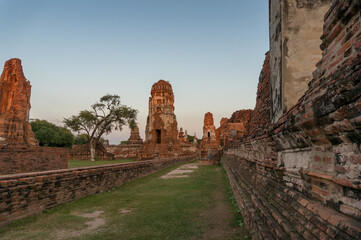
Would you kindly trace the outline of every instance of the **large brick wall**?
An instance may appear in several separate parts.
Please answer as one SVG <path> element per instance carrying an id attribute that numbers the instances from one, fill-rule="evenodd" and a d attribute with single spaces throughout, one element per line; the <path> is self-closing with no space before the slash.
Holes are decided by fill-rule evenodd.
<path id="1" fill-rule="evenodd" d="M 42 172 L 18 174 L 0 176 L 0 227 L 15 220 L 23 218 L 30 215 L 39 213 L 46 209 L 48 209 L 64 203 L 73 201 L 82 197 L 102 192 L 106 190 L 145 176 L 173 165 L 191 161 L 196 157 L 185 157 L 165 159 L 142 161 L 132 163 L 108 165 L 73 169 L 48 171 Z"/>
<path id="2" fill-rule="evenodd" d="M 250 228 L 256 230 L 260 228 L 267 230 L 263 236 L 255 234 L 256 239 L 269 238 L 334 239 L 361 239 L 361 233 L 361 80 L 361 18 L 360 14 L 361 4 L 359 0 L 336 0 L 325 16 L 322 40 L 322 59 L 317 65 L 308 89 L 298 102 L 274 124 L 270 124 L 267 105 L 263 116 L 258 116 L 266 126 L 262 132 L 252 122 L 252 117 L 246 129 L 247 134 L 236 144 L 225 149 L 223 159 L 241 207 L 243 206 L 245 218 Z M 256 101 L 265 99 L 259 93 Z M 272 74 L 272 63 L 270 69 Z"/>
<path id="3" fill-rule="evenodd" d="M 11 145 L 7 146 L 0 147 L 0 174 L 9 174 L 29 172 L 42 171 L 60 169 L 65 169 L 68 167 L 69 153 L 69 148 L 44 147 L 32 146 L 31 147 L 19 145 Z"/>
<path id="4" fill-rule="evenodd" d="M 231 156 L 224 155 L 222 160 L 230 181 L 235 196 L 244 218 L 245 223 L 248 228 L 253 230 L 252 239 L 357 239 L 361 239 L 361 226 L 360 222 L 339 212 L 321 204 L 319 201 L 310 198 L 291 188 L 284 185 L 282 177 L 283 171 L 268 167 L 264 165 Z"/>

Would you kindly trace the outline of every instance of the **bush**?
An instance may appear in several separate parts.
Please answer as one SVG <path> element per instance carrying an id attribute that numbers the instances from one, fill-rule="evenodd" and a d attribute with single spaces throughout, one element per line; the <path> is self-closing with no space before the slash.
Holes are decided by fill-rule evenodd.
<path id="1" fill-rule="evenodd" d="M 46 121 L 47 120 L 41 120 L 37 119 L 31 122 L 32 129 L 38 141 L 40 146 L 59 147 L 71 147 L 74 141 L 74 135 L 67 129 L 63 127 L 56 126 L 56 125 Z"/>

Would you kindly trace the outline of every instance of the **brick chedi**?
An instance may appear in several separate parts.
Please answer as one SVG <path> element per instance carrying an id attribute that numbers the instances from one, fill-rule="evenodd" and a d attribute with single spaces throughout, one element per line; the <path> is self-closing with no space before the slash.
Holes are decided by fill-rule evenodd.
<path id="1" fill-rule="evenodd" d="M 3 72 L 0 79 L 0 144 L 3 145 L 37 145 L 37 142 L 32 131 L 31 126 L 29 123 L 30 102 L 31 88 L 30 82 L 25 78 L 20 59 L 15 58 L 6 61 Z"/>
<path id="2" fill-rule="evenodd" d="M 131 131 L 130 136 L 128 140 L 128 144 L 142 144 L 143 142 L 143 141 L 140 136 L 139 131 L 139 129 L 137 125 L 135 127 L 131 129 Z"/>
<path id="3" fill-rule="evenodd" d="M 136 125 L 131 131 L 130 136 L 127 142 L 125 143 L 120 144 L 116 145 L 104 145 L 105 148 L 107 152 L 115 156 L 114 157 L 114 158 L 119 159 L 136 159 L 143 144 L 143 141 L 140 136 L 138 126 Z"/>
<path id="4" fill-rule="evenodd" d="M 179 139 L 180 143 L 184 143 L 185 139 L 185 134 L 184 136 L 183 128 L 180 128 L 178 135 L 178 141 Z"/>
<path id="5" fill-rule="evenodd" d="M 199 152 L 199 150 L 197 146 L 197 142 L 190 142 L 189 139 L 188 135 L 187 130 L 184 130 L 184 132 L 183 132 L 183 128 L 180 128 L 179 135 L 179 137 L 178 138 L 182 148 L 183 152 L 187 155 L 191 155 Z"/>
<path id="6" fill-rule="evenodd" d="M 207 112 L 204 117 L 203 136 L 200 145 L 200 146 L 202 153 L 202 157 L 208 157 L 216 152 L 219 145 L 219 142 L 217 141 L 216 134 L 216 129 L 214 124 L 213 115 L 212 113 L 208 112 Z"/>
<path id="7" fill-rule="evenodd" d="M 184 138 L 184 142 L 187 143 L 189 143 L 189 140 L 187 130 L 185 130 Z"/>
<path id="8" fill-rule="evenodd" d="M 178 139 L 178 135 L 176 115 L 174 113 L 174 96 L 171 84 L 163 80 L 160 80 L 152 86 L 151 92 L 151 96 L 149 99 L 149 116 L 148 114 L 146 129 L 145 133 L 146 137 L 145 142 L 140 152 L 139 157 L 141 159 L 164 158 L 178 156 L 182 154 L 183 152 Z"/>

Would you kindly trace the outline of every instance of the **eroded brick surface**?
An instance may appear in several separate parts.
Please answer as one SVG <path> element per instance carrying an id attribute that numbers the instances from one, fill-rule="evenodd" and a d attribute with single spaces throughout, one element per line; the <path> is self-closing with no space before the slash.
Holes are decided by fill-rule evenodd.
<path id="1" fill-rule="evenodd" d="M 268 65 L 267 55 L 261 74 L 258 88 L 256 108 L 246 128 L 246 134 L 235 143 L 225 147 L 223 160 L 230 178 L 240 206 L 249 206 L 243 208 L 246 222 L 252 230 L 263 229 L 264 231 L 254 235 L 255 239 L 262 239 L 270 235 L 275 239 L 283 238 L 320 239 L 361 239 L 360 215 L 361 211 L 361 166 L 360 162 L 361 126 L 360 122 L 361 110 L 361 44 L 360 15 L 361 3 L 356 0 L 341 0 L 335 2 L 325 16 L 321 47 L 322 56 L 305 93 L 294 106 L 281 116 L 277 122 L 271 124 L 269 110 L 269 95 L 273 90 L 262 92 L 261 88 L 268 89 L 267 81 L 268 75 L 272 75 L 272 64 Z"/>
<path id="2" fill-rule="evenodd" d="M 20 59 L 13 58 L 5 62 L 4 69 L 0 79 L 0 145 L 27 145 L 36 146 L 37 142 L 29 124 L 31 86 L 29 81 L 25 78 Z"/>
<path id="3" fill-rule="evenodd" d="M 73 146 L 71 151 L 70 154 L 71 159 L 78 160 L 90 160 L 91 158 L 90 153 L 90 149 L 89 144 L 83 144 L 79 145 L 75 145 Z M 101 160 L 113 160 L 115 157 L 113 153 L 107 151 L 107 148 L 102 145 L 103 144 L 98 143 L 96 146 L 96 159 Z"/>

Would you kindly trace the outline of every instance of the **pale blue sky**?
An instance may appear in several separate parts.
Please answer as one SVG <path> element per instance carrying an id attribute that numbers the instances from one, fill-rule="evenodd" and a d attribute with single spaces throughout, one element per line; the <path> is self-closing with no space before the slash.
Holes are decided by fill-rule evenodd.
<path id="1" fill-rule="evenodd" d="M 259 74 L 263 63 L 265 53 L 268 49 L 268 0 L 113 0 L 57 0 L 0 0 L 0 64 L 2 69 L 6 60 L 16 57 L 22 59 L 25 76 L 30 80 L 32 87 L 31 106 L 31 118 L 45 119 L 59 125 L 64 117 L 69 117 L 90 106 L 106 93 L 121 95 L 122 103 L 139 110 L 138 120 L 142 138 L 144 136 L 145 124 L 148 111 L 148 101 L 152 84 L 161 79 L 171 82 L 175 96 L 175 111 L 179 127 L 187 129 L 189 134 L 197 133 L 197 137 L 202 137 L 203 115 L 209 111 L 213 113 L 217 128 L 222 117 L 229 117 L 237 109 L 254 108 Z M 126 126 L 122 133 L 115 133 L 105 137 L 115 144 L 129 137 L 129 131 Z"/>

